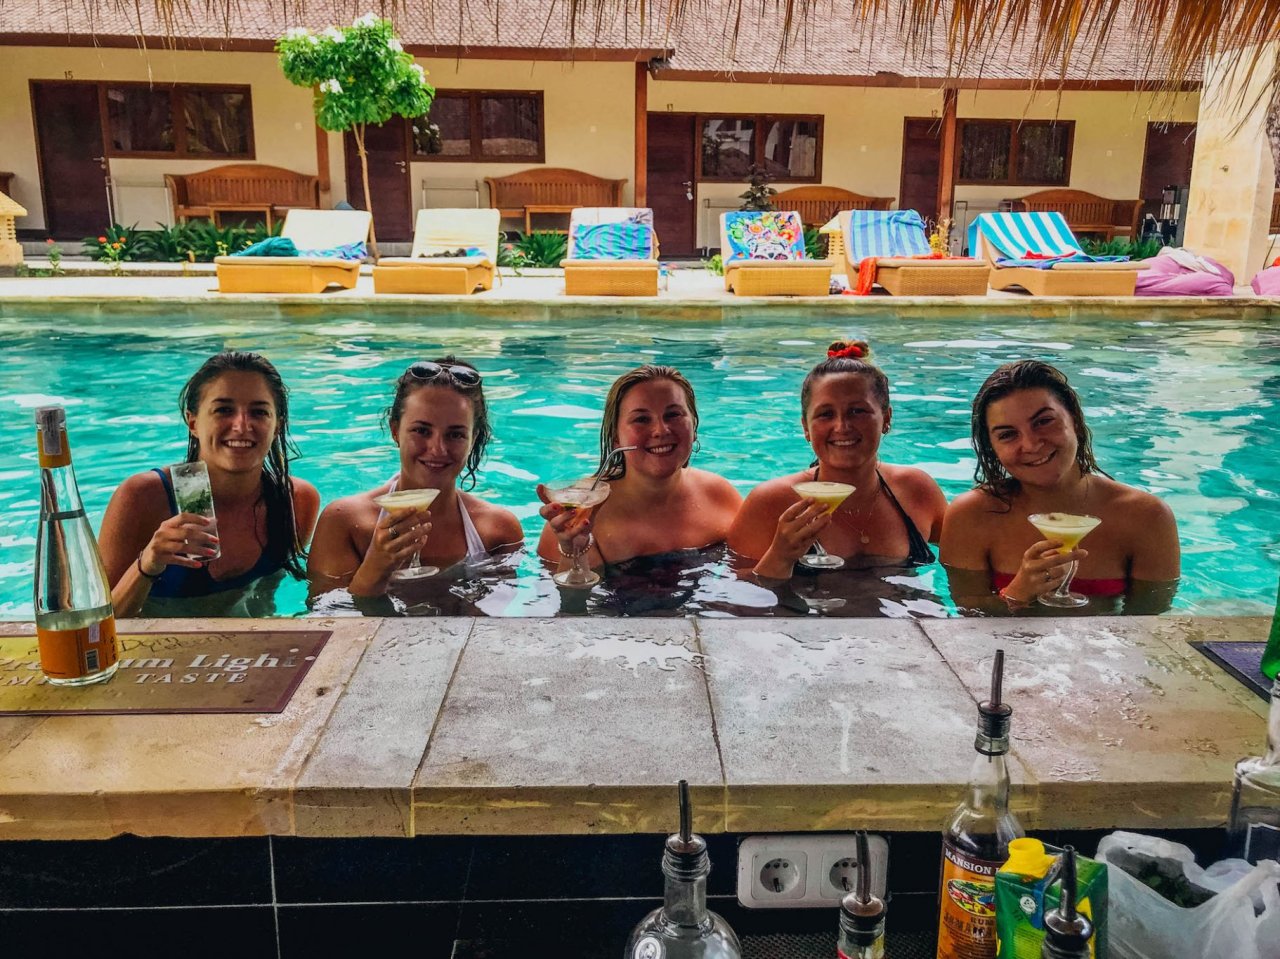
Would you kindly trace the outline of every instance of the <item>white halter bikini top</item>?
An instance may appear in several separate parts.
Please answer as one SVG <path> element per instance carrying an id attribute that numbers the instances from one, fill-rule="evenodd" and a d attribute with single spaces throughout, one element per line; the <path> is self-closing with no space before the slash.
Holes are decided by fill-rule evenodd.
<path id="1" fill-rule="evenodd" d="M 466 508 L 460 492 L 457 498 L 461 522 L 467 551 L 463 561 L 469 564 L 479 563 L 491 558 Z M 388 492 L 393 492 L 398 488 L 399 474 L 397 473 L 390 481 Z M 387 514 L 386 509 L 381 509 L 377 520 L 379 524 Z"/>

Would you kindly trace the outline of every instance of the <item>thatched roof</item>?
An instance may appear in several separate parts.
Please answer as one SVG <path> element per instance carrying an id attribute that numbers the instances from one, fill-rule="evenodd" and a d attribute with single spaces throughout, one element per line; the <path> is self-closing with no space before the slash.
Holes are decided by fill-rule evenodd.
<path id="1" fill-rule="evenodd" d="M 568 50 L 585 59 L 613 52 L 611 59 L 670 55 L 666 68 L 675 74 L 877 77 L 1035 79 L 1049 87 L 1092 80 L 1143 82 L 1173 90 L 1197 83 L 1206 55 L 1240 58 L 1247 69 L 1254 66 L 1255 45 L 1280 38 L 1280 0 L 0 0 L 0 44 L 38 37 L 83 42 L 86 37 L 119 41 L 140 36 L 177 38 L 211 48 L 264 49 L 290 25 L 318 27 L 351 19 L 371 7 L 392 17 L 407 46 L 421 54 L 495 50 Z"/>

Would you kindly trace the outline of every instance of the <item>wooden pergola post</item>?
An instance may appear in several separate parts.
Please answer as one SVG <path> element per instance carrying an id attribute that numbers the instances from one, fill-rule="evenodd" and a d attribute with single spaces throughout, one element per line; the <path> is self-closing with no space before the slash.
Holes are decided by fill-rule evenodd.
<path id="1" fill-rule="evenodd" d="M 942 132 L 938 182 L 937 215 L 939 219 L 951 217 L 954 194 L 954 183 L 956 168 L 956 154 L 957 112 L 958 90 L 953 86 L 946 86 L 943 90 Z"/>
<path id="2" fill-rule="evenodd" d="M 647 198 L 647 98 L 648 62 L 635 62 L 634 103 L 635 118 L 634 145 L 634 192 L 633 207 L 645 207 Z"/>

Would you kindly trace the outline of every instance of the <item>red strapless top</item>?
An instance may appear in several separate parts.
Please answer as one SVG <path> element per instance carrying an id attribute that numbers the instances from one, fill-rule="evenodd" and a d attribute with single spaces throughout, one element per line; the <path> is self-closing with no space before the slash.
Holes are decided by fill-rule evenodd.
<path id="1" fill-rule="evenodd" d="M 1127 580 L 1123 578 L 1117 579 L 1089 579 L 1076 577 L 1070 584 L 1070 589 L 1083 595 L 1101 597 L 1114 597 L 1123 596 L 1127 589 Z M 996 571 L 993 575 L 993 585 L 996 592 L 1006 587 L 1014 580 L 1014 575 Z"/>

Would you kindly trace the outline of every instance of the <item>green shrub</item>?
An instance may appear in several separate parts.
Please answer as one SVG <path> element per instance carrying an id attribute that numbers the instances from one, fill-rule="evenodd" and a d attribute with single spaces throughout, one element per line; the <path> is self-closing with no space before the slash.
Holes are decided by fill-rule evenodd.
<path id="1" fill-rule="evenodd" d="M 718 253 L 711 256 L 709 260 L 703 261 L 703 265 L 706 270 L 716 276 L 723 276 L 724 270 L 722 255 Z"/>
<path id="2" fill-rule="evenodd" d="M 217 256 L 237 252 L 252 244 L 280 233 L 284 223 L 277 221 L 269 232 L 262 222 L 247 227 L 239 224 L 219 228 L 205 220 L 193 220 L 185 224 L 165 226 L 152 230 L 141 230 L 114 225 L 98 237 L 86 237 L 83 241 L 86 255 L 95 260 L 117 263 L 122 261 L 173 262 L 187 261 L 210 262 Z"/>
<path id="3" fill-rule="evenodd" d="M 516 248 L 515 244 L 508 242 L 500 242 L 495 266 L 511 268 L 516 275 L 521 275 L 522 269 L 530 264 L 524 252 Z"/>
<path id="4" fill-rule="evenodd" d="M 558 267 L 567 254 L 567 235 L 548 231 L 532 231 L 516 242 L 515 247 L 525 258 L 526 264 L 531 267 Z"/>
<path id="5" fill-rule="evenodd" d="M 1127 256 L 1134 260 L 1148 259 L 1157 255 L 1163 244 L 1159 238 L 1149 237 L 1135 241 L 1128 238 L 1119 237 L 1108 240 L 1092 237 L 1086 237 L 1081 240 L 1081 246 L 1085 253 L 1092 256 Z"/>
<path id="6" fill-rule="evenodd" d="M 121 262 L 137 259 L 137 244 L 136 239 L 138 231 L 135 225 L 131 227 L 125 227 L 119 224 L 113 224 L 97 236 L 86 237 L 82 239 L 85 255 L 94 260 L 117 264 Z"/>
<path id="7" fill-rule="evenodd" d="M 804 242 L 806 257 L 820 260 L 827 258 L 828 244 L 828 237 L 820 233 L 818 227 L 805 227 L 804 232 Z"/>

